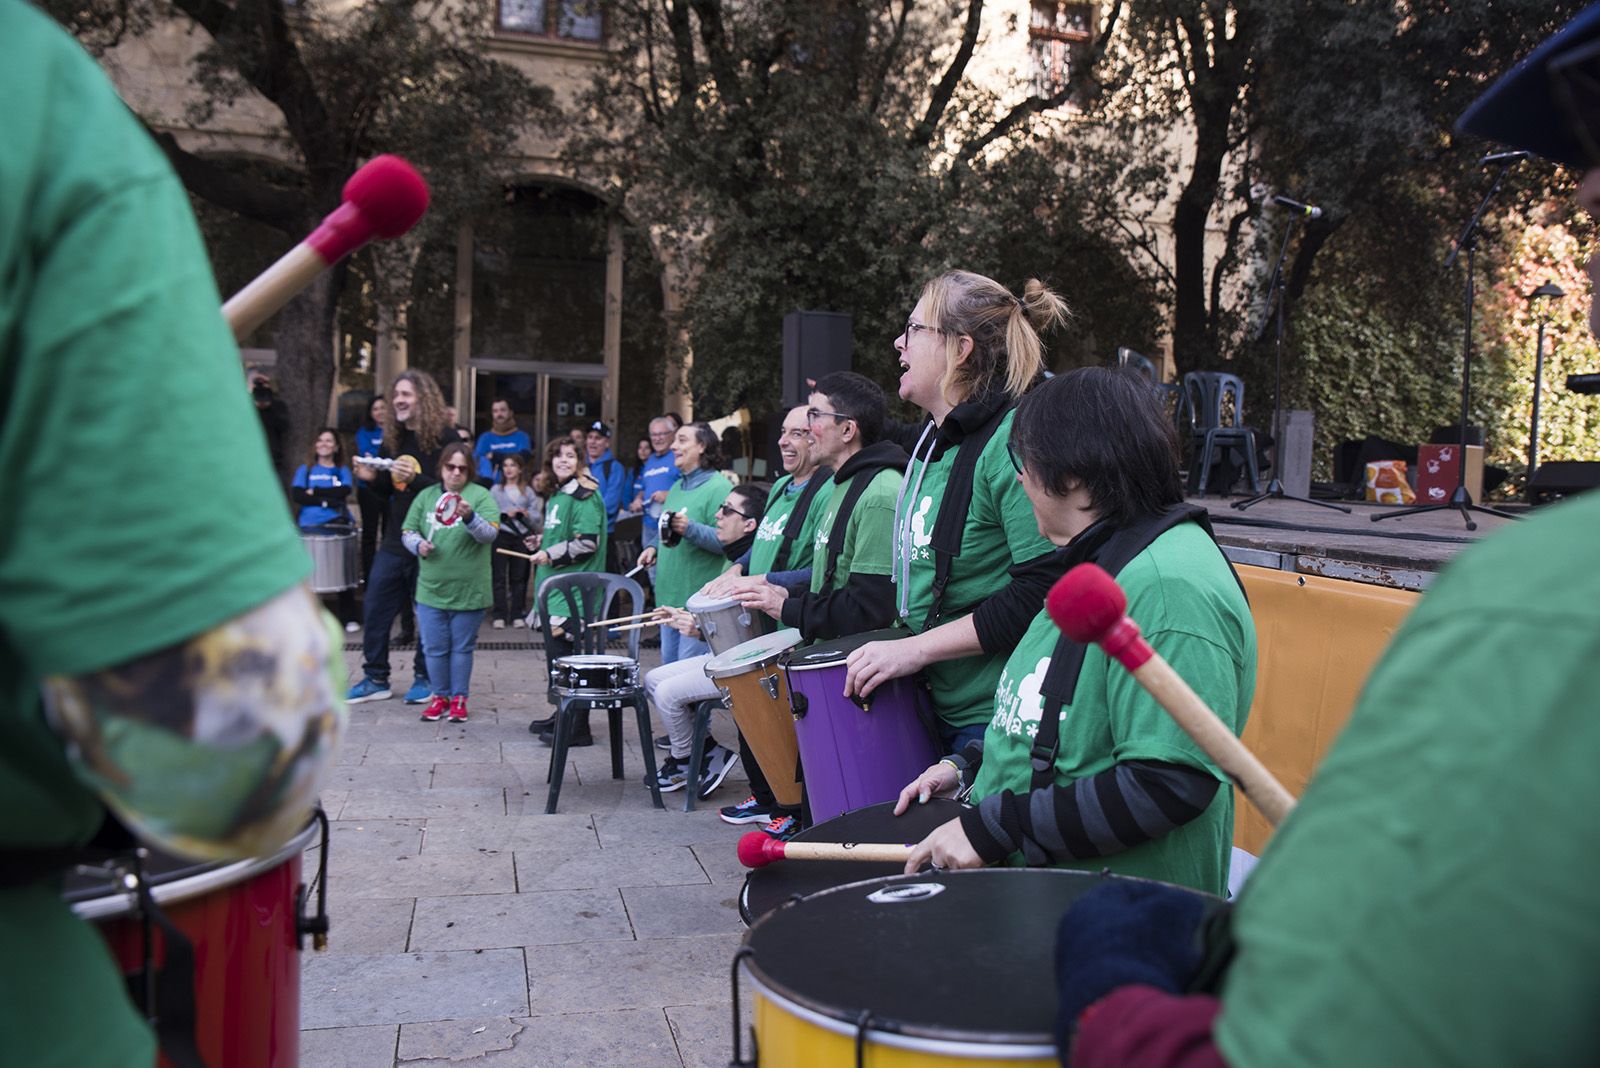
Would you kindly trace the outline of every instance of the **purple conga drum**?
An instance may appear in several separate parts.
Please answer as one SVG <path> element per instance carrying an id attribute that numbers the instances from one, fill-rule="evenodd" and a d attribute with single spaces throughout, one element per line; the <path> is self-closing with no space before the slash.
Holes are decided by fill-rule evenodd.
<path id="1" fill-rule="evenodd" d="M 909 636 L 903 630 L 879 630 L 794 650 L 780 658 L 788 683 L 805 786 L 814 824 L 859 808 L 897 799 L 900 791 L 938 758 L 931 704 L 920 680 L 901 677 L 879 687 L 865 700 L 844 697 L 845 659 L 855 649 L 874 640 L 893 640 Z"/>

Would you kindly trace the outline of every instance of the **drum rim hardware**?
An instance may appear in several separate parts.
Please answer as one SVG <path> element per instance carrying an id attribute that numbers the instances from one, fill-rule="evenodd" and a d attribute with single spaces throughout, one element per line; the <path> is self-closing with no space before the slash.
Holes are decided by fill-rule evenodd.
<path id="1" fill-rule="evenodd" d="M 621 699 L 640 687 L 640 664 L 635 658 L 611 654 L 592 654 L 574 654 L 555 658 L 551 663 L 551 691 L 562 696 L 590 698 L 598 701 L 612 698 Z M 632 668 L 622 673 L 625 677 L 622 685 L 600 687 L 588 686 L 565 686 L 554 682 L 556 668 L 564 665 L 577 668 L 587 667 L 600 668 Z M 595 703 L 594 707 L 605 708 L 613 705 Z"/>

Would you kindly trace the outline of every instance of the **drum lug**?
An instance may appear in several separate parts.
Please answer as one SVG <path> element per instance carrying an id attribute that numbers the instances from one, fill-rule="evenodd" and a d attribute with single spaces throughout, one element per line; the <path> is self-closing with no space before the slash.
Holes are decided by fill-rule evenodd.
<path id="1" fill-rule="evenodd" d="M 316 916 L 308 916 L 307 911 L 310 903 L 311 889 L 304 884 L 299 885 L 296 894 L 296 947 L 303 951 L 305 935 L 311 935 L 314 950 L 320 952 L 326 950 L 328 942 L 327 936 L 330 926 L 326 908 L 327 869 L 330 829 L 326 813 L 321 807 L 314 810 L 313 817 L 320 825 L 319 867 L 313 881 L 317 897 Z"/>
<path id="2" fill-rule="evenodd" d="M 732 709 L 732 698 L 730 690 L 727 687 L 718 685 L 717 689 L 720 695 L 722 706 L 726 709 Z"/>
<path id="3" fill-rule="evenodd" d="M 753 956 L 754 951 L 749 945 L 739 947 L 734 956 L 730 971 L 731 1000 L 732 1004 L 733 1048 L 729 1068 L 756 1068 L 759 1062 L 759 1052 L 757 1046 L 757 1038 L 752 1028 L 750 1035 L 751 1055 L 749 1059 L 744 1058 L 742 1052 L 740 1024 L 741 1020 L 740 1004 L 739 971 L 741 963 L 748 957 Z"/>
<path id="4" fill-rule="evenodd" d="M 805 718 L 808 708 L 808 699 L 804 693 L 791 687 L 790 692 L 790 700 L 792 715 L 797 719 Z"/>
<path id="5" fill-rule="evenodd" d="M 849 699 L 864 713 L 870 713 L 872 702 L 870 695 L 852 694 Z"/>
<path id="6" fill-rule="evenodd" d="M 767 694 L 770 699 L 775 700 L 778 698 L 778 676 L 775 674 L 762 677 L 759 681 L 762 688 Z"/>

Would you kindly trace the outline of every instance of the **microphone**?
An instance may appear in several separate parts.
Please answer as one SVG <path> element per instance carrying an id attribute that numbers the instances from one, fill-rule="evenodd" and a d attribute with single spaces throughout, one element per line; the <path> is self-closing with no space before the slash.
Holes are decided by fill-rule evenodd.
<path id="1" fill-rule="evenodd" d="M 223 305 L 222 312 L 236 338 L 241 338 L 281 308 L 320 273 L 374 238 L 390 239 L 408 232 L 427 210 L 430 192 L 424 179 L 409 163 L 395 155 L 381 155 L 368 162 L 348 180 L 342 191 L 342 205 L 324 219 L 319 227 Z"/>
<path id="2" fill-rule="evenodd" d="M 1533 153 L 1523 150 L 1487 154 L 1478 161 L 1480 166 L 1488 166 L 1492 164 L 1505 163 L 1509 164 L 1530 158 Z"/>
<path id="3" fill-rule="evenodd" d="M 1269 198 L 1271 203 L 1288 209 L 1309 219 L 1316 219 L 1321 217 L 1324 211 L 1319 207 L 1299 202 L 1280 194 L 1274 194 Z"/>

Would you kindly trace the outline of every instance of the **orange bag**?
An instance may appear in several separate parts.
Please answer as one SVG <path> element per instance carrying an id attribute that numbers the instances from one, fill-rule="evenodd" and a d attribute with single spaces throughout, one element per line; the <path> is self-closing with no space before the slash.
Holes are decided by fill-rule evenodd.
<path id="1" fill-rule="evenodd" d="M 1406 478 L 1407 466 L 1406 461 L 1394 460 L 1368 462 L 1365 466 L 1366 501 L 1393 504 L 1411 504 L 1415 502 L 1415 495 Z"/>

